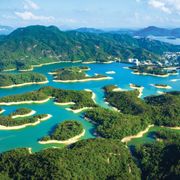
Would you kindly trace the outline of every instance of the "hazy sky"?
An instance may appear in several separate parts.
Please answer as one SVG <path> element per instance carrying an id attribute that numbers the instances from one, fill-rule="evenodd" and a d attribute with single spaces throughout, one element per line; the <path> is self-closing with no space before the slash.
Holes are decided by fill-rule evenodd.
<path id="1" fill-rule="evenodd" d="M 7 25 L 16 27 L 19 26 L 25 26 L 33 24 L 51 25 L 51 24 L 59 26 L 61 28 L 93 27 L 100 28 L 130 28 L 143 27 L 153 25 L 164 27 L 180 27 L 180 0 L 0 0 L 0 25 Z"/>

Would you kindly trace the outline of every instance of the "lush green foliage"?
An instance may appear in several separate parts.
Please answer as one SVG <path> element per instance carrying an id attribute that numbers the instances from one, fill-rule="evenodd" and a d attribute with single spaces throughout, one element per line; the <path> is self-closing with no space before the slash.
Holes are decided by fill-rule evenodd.
<path id="1" fill-rule="evenodd" d="M 81 179 L 98 179 L 96 180 L 105 179 L 131 179 L 133 180 L 140 179 L 140 172 L 139 170 L 133 161 L 131 156 L 128 150 L 121 142 L 117 140 L 97 139 L 90 140 L 84 140 L 77 143 L 70 148 L 58 149 L 50 149 L 33 154 L 28 154 L 28 151 L 24 149 L 15 150 L 1 154 L 0 155 L 0 172 L 7 175 L 11 178 L 16 179 Z"/>
<path id="2" fill-rule="evenodd" d="M 135 73 L 145 73 L 155 75 L 167 75 L 168 73 L 168 71 L 163 69 L 162 67 L 152 66 L 143 65 L 139 66 L 134 66 L 129 68 L 132 69 L 133 69 Z"/>
<path id="3" fill-rule="evenodd" d="M 109 87 L 105 87 L 105 93 L 106 100 L 111 106 L 115 107 L 123 113 L 126 114 L 136 115 L 140 115 L 145 117 L 149 119 L 151 123 L 156 124 L 154 125 L 172 126 L 172 127 L 180 125 L 180 95 L 179 91 L 177 92 L 171 92 L 161 95 L 151 96 L 147 97 L 143 100 L 137 97 L 138 95 L 138 91 L 127 91 L 115 92 L 113 91 L 113 87 L 112 85 Z"/>
<path id="4" fill-rule="evenodd" d="M 147 127 L 148 123 L 148 119 L 144 118 L 146 117 L 128 115 L 124 115 L 118 112 L 106 109 L 100 108 L 95 108 L 91 110 L 89 110 L 85 113 L 85 117 L 93 121 L 97 124 L 96 132 L 101 136 L 106 138 L 121 139 L 126 136 L 131 135 L 137 134 L 139 131 L 143 130 Z"/>
<path id="5" fill-rule="evenodd" d="M 49 136 L 46 136 L 41 139 L 42 141 L 53 140 L 66 140 L 71 138 L 82 133 L 83 129 L 83 128 L 82 124 L 77 121 L 66 121 L 64 122 L 59 124 Z"/>
<path id="6" fill-rule="evenodd" d="M 1 73 L 0 76 L 0 87 L 5 86 L 17 85 L 20 84 L 32 82 L 42 82 L 47 80 L 45 76 L 41 74 L 33 72 L 27 72 L 25 73 L 9 74 L 5 73 Z"/>
<path id="7" fill-rule="evenodd" d="M 156 180 L 165 179 L 172 179 L 174 180 L 179 179 L 180 175 L 180 148 L 179 133 L 173 132 L 169 130 L 162 130 L 158 132 L 157 131 L 156 135 L 158 138 L 162 138 L 164 140 L 161 142 L 159 141 L 155 143 L 151 144 L 147 144 L 136 147 L 135 154 L 139 161 L 141 170 L 142 170 L 142 178 L 145 179 L 158 179 Z M 173 138 L 178 138 L 178 141 L 177 139 Z"/>
<path id="8" fill-rule="evenodd" d="M 26 108 L 20 108 L 15 111 L 16 112 L 11 113 L 11 116 L 19 115 L 23 115 L 28 114 L 33 110 Z"/>
<path id="9" fill-rule="evenodd" d="M 156 41 L 152 41 L 147 39 L 135 39 L 130 36 L 126 35 L 113 34 L 105 33 L 100 34 L 86 33 L 82 33 L 74 31 L 64 32 L 60 31 L 57 27 L 52 26 L 48 27 L 40 26 L 30 26 L 25 28 L 20 28 L 16 30 L 9 35 L 2 38 L 0 42 L 0 65 L 1 69 L 17 68 L 18 69 L 29 69 L 33 65 L 50 62 L 71 60 L 72 61 L 79 60 L 84 61 L 88 61 L 105 62 L 111 60 L 115 60 L 115 58 L 119 58 L 124 61 L 126 61 L 130 58 L 137 58 L 141 61 L 148 60 L 148 59 L 155 60 L 160 59 L 159 54 L 169 51 L 179 51 L 180 47 Z"/>
<path id="10" fill-rule="evenodd" d="M 12 119 L 11 116 L 0 116 L 0 125 L 9 127 L 13 126 L 17 126 L 26 124 L 33 123 L 37 122 L 38 120 L 46 117 L 48 115 L 46 114 L 39 114 L 41 115 L 30 116 L 32 117 L 27 117 Z"/>
<path id="11" fill-rule="evenodd" d="M 49 97 L 54 97 L 56 102 L 63 103 L 69 102 L 73 102 L 76 104 L 71 107 L 73 109 L 79 109 L 85 107 L 97 107 L 92 99 L 92 93 L 90 92 L 85 91 L 67 90 L 59 89 L 51 87 L 44 87 L 38 90 L 22 94 L 8 96 L 0 98 L 0 102 L 12 102 L 31 101 L 39 101 L 47 99 Z"/>
<path id="12" fill-rule="evenodd" d="M 96 78 L 107 77 L 102 75 L 97 75 L 90 77 L 91 76 L 86 76 L 86 73 L 84 71 L 88 70 L 88 67 L 83 67 L 84 66 L 80 67 L 68 67 L 56 70 L 54 73 L 55 80 L 80 80 L 92 78 Z"/>

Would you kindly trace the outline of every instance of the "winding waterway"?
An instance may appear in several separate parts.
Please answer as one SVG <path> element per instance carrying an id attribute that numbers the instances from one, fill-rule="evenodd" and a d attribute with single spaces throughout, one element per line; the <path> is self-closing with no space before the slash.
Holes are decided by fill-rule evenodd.
<path id="1" fill-rule="evenodd" d="M 91 89 L 96 95 L 96 101 L 99 105 L 108 109 L 108 105 L 104 101 L 104 93 L 102 89 L 105 85 L 113 84 L 123 89 L 130 90 L 129 84 L 132 83 L 137 84 L 144 87 L 143 95 L 142 98 L 146 96 L 161 93 L 157 91 L 163 91 L 180 90 L 180 75 L 175 75 L 164 78 L 160 77 L 137 75 L 130 73 L 133 71 L 123 68 L 131 65 L 127 64 L 118 63 L 106 64 L 91 64 L 87 65 L 92 69 L 86 73 L 93 76 L 96 73 L 106 75 L 114 78 L 113 79 L 98 81 L 81 82 L 73 83 L 58 83 L 51 81 L 53 80 L 52 75 L 49 75 L 48 72 L 60 68 L 73 65 L 69 63 L 62 63 L 60 64 L 56 64 L 35 68 L 34 71 L 44 74 L 48 78 L 49 82 L 48 84 L 36 85 L 32 85 L 7 89 L 0 89 L 0 97 L 28 92 L 38 89 L 45 86 L 52 86 L 57 88 L 79 90 L 87 89 Z M 91 138 L 96 138 L 93 134 L 94 125 L 89 122 L 84 120 L 81 113 L 77 114 L 64 109 L 68 106 L 59 106 L 54 104 L 53 100 L 49 100 L 49 101 L 43 104 L 16 105 L 12 106 L 1 106 L 1 108 L 5 109 L 4 116 L 9 114 L 18 108 L 26 107 L 35 110 L 39 114 L 50 114 L 54 117 L 46 121 L 42 122 L 36 126 L 32 127 L 28 127 L 20 130 L 11 130 L 7 131 L 3 130 L 0 130 L 0 153 L 11 149 L 23 147 L 32 148 L 33 153 L 34 152 L 50 147 L 55 147 L 63 145 L 42 145 L 38 143 L 38 140 L 52 131 L 57 124 L 66 120 L 77 120 L 81 122 L 86 130 L 86 135 L 85 133 L 84 139 Z M 157 84 L 166 84 L 172 87 L 172 89 L 167 90 L 157 89 L 149 84 Z M 154 141 L 151 137 L 147 135 L 140 140 L 133 140 L 128 144 L 132 144 L 137 142 Z M 115 74 L 105 74 L 109 71 L 115 71 Z M 82 65 L 77 63 L 78 64 L 72 64 L 75 66 Z M 171 81 L 175 79 L 178 81 Z"/>

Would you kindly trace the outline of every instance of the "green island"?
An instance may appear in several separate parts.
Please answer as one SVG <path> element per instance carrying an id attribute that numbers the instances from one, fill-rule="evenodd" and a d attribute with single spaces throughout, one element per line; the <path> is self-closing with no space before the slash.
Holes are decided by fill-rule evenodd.
<path id="1" fill-rule="evenodd" d="M 162 67 L 158 66 L 142 65 L 138 66 L 133 66 L 128 68 L 132 70 L 133 70 L 133 74 L 138 74 L 138 75 L 140 74 L 145 75 L 149 75 L 163 77 L 167 77 L 167 76 L 176 74 L 177 72 L 176 70 L 170 71 L 169 71 Z"/>
<path id="2" fill-rule="evenodd" d="M 144 100 L 139 98 L 138 97 L 139 92 L 137 90 L 133 91 L 121 91 L 117 92 L 113 91 L 113 86 L 108 87 L 108 86 L 104 88 L 105 90 L 105 97 L 107 102 L 112 106 L 118 109 L 121 113 L 125 114 L 134 115 L 138 115 L 148 119 L 150 124 L 154 124 L 160 126 L 166 126 L 173 127 L 180 126 L 180 111 L 178 107 L 180 106 L 180 92 L 178 91 L 169 92 L 165 94 L 152 96 L 145 97 Z"/>
<path id="3" fill-rule="evenodd" d="M 23 73 L 15 73 L 17 74 L 1 73 L 0 76 L 0 88 L 9 88 L 21 86 L 35 84 L 41 84 L 46 83 L 48 82 L 46 77 L 43 75 L 38 73 L 32 72 L 27 72 Z"/>
<path id="4" fill-rule="evenodd" d="M 171 89 L 171 86 L 164 84 L 150 84 L 153 86 L 160 89 Z"/>
<path id="5" fill-rule="evenodd" d="M 146 144 L 138 146 L 136 146 L 133 154 L 136 158 L 140 168 L 142 172 L 142 179 L 156 179 L 160 180 L 161 179 L 179 179 L 179 163 L 180 155 L 179 157 L 180 141 L 180 133 L 176 131 L 168 130 L 160 130 L 155 133 L 157 140 L 155 143 Z"/>
<path id="6" fill-rule="evenodd" d="M 13 112 L 9 115 L 13 118 L 24 117 L 33 115 L 33 114 L 36 112 L 32 110 L 27 108 L 20 108 L 18 109 L 14 112 Z"/>
<path id="7" fill-rule="evenodd" d="M 83 136 L 85 132 L 83 128 L 82 124 L 77 121 L 68 120 L 68 121 L 63 122 L 56 126 L 55 130 L 48 136 L 43 137 L 39 142 L 39 143 L 44 144 L 57 142 L 56 143 L 72 144 L 72 143 L 77 141 Z"/>
<path id="8" fill-rule="evenodd" d="M 24 104 L 39 103 L 43 103 L 47 101 L 52 97 L 55 99 L 55 103 L 58 105 L 67 105 L 71 104 L 73 105 L 69 108 L 71 109 L 74 110 L 82 109 L 86 107 L 88 108 L 97 106 L 94 102 L 92 98 L 92 92 L 86 91 L 67 90 L 59 89 L 52 87 L 48 86 L 40 89 L 39 90 L 21 94 L 7 96 L 0 98 L 0 105 L 5 105 Z"/>
<path id="9" fill-rule="evenodd" d="M 18 118 L 14 119 L 10 116 L 0 116 L 0 129 L 3 130 L 13 130 L 20 129 L 24 128 L 28 126 L 33 126 L 38 124 L 42 121 L 44 121 L 52 117 L 50 116 L 52 115 L 46 114 L 39 114 L 41 115 L 37 115 L 29 117 Z"/>
<path id="10" fill-rule="evenodd" d="M 103 75 L 100 75 L 100 74 L 93 76 L 89 76 L 84 72 L 89 70 L 89 68 L 84 66 L 79 66 L 81 67 L 68 67 L 56 70 L 56 71 L 51 72 L 49 73 L 54 75 L 54 81 L 57 82 L 79 82 L 95 80 L 102 80 L 109 79 L 111 78 Z"/>

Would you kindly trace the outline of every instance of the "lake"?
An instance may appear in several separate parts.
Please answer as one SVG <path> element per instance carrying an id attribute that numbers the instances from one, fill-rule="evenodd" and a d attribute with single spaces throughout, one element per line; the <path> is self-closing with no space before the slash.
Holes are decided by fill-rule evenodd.
<path id="1" fill-rule="evenodd" d="M 142 98 L 149 95 L 153 95 L 158 93 L 158 91 L 163 91 L 180 90 L 180 81 L 174 82 L 170 80 L 176 79 L 180 79 L 180 75 L 175 75 L 164 78 L 160 77 L 137 75 L 130 73 L 133 71 L 123 68 L 131 65 L 127 64 L 120 63 L 104 64 L 89 64 L 84 66 L 88 66 L 92 69 L 86 73 L 93 76 L 96 73 L 106 75 L 114 78 L 109 80 L 95 81 L 84 82 L 74 83 L 57 83 L 52 81 L 53 79 L 52 75 L 49 75 L 48 72 L 52 71 L 59 68 L 73 66 L 71 65 L 77 66 L 82 65 L 78 63 L 74 64 L 68 63 L 59 63 L 61 64 L 56 64 L 35 68 L 33 72 L 38 72 L 44 74 L 48 78 L 49 82 L 48 84 L 38 85 L 33 85 L 8 89 L 0 89 L 0 97 L 15 94 L 21 94 L 21 93 L 33 91 L 45 86 L 52 86 L 57 88 L 79 90 L 87 89 L 91 89 L 96 95 L 96 103 L 103 107 L 109 108 L 107 104 L 105 104 L 104 99 L 104 93 L 102 88 L 107 85 L 113 84 L 123 89 L 130 90 L 129 84 L 132 83 L 137 84 L 144 87 L 143 96 Z M 29 127 L 19 130 L 12 130 L 8 131 L 0 130 L 0 152 L 2 152 L 16 148 L 21 148 L 23 147 L 32 148 L 32 151 L 35 152 L 45 148 L 63 146 L 55 144 L 47 145 L 42 145 L 38 143 L 38 140 L 52 131 L 57 124 L 66 120 L 76 120 L 82 123 L 86 131 L 84 139 L 95 138 L 93 134 L 94 129 L 94 125 L 87 121 L 83 119 L 82 113 L 76 114 L 72 112 L 65 110 L 66 106 L 60 106 L 53 104 L 53 99 L 43 104 L 16 105 L 12 106 L 2 106 L 0 107 L 6 110 L 3 114 L 7 115 L 19 108 L 25 107 L 37 111 L 37 114 L 50 114 L 54 116 L 46 121 L 42 122 L 38 125 L 33 127 Z M 157 89 L 149 84 L 157 84 L 167 84 L 173 88 L 169 90 L 165 90 Z M 106 74 L 107 71 L 115 71 L 117 74 Z M 143 139 L 143 142 L 147 140 L 148 137 Z M 152 140 L 152 138 L 149 139 Z"/>

